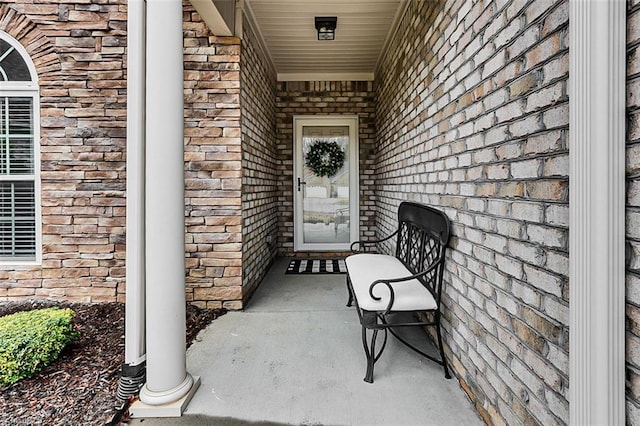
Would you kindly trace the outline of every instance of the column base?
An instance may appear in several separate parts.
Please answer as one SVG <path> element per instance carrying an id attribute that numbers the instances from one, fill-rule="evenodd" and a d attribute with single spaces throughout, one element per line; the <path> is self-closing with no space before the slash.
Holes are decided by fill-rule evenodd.
<path id="1" fill-rule="evenodd" d="M 159 405 L 151 405 L 138 400 L 137 400 L 130 406 L 129 411 L 131 418 L 174 417 L 180 417 L 199 387 L 200 383 L 200 377 L 194 376 L 192 379 L 192 385 L 185 395 L 177 400 Z M 146 385 L 142 389 L 141 393 L 149 394 L 151 392 L 147 390 Z M 188 378 L 192 377 L 187 372 Z"/>

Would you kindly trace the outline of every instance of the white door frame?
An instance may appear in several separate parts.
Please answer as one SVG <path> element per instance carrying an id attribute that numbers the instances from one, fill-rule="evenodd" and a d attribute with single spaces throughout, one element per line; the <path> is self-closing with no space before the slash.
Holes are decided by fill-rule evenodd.
<path id="1" fill-rule="evenodd" d="M 293 116 L 293 124 L 293 164 L 294 172 L 292 185 L 294 197 L 294 251 L 347 251 L 351 243 L 359 239 L 359 124 L 357 115 L 325 115 L 323 116 Z M 298 139 L 302 134 L 303 126 L 349 126 L 349 166 L 350 174 L 349 178 L 350 238 L 349 243 L 318 243 L 314 244 L 304 243 L 303 236 L 302 191 L 298 191 L 297 179 L 302 177 L 304 166 L 302 151 L 299 146 Z"/>

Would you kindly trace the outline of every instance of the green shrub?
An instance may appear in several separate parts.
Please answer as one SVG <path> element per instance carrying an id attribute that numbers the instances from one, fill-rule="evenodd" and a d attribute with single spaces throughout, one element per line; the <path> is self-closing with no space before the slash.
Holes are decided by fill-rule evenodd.
<path id="1" fill-rule="evenodd" d="M 61 309 L 51 308 L 20 312 L 5 316 L 0 318 L 0 386 L 11 384 L 33 375 L 58 358 L 65 345 L 79 335 L 73 328 L 72 319 L 75 314 L 71 309 Z"/>

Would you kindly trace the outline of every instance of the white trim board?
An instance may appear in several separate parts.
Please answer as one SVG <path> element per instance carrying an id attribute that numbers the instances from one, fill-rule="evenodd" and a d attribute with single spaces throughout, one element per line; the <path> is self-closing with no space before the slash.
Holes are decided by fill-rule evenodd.
<path id="1" fill-rule="evenodd" d="M 626 3 L 622 1 L 588 1 L 570 0 L 570 77 L 569 81 L 570 139 L 570 253 L 570 289 L 569 420 L 572 425 L 597 424 L 620 425 L 625 423 L 625 184 L 625 92 L 626 64 L 625 51 Z"/>

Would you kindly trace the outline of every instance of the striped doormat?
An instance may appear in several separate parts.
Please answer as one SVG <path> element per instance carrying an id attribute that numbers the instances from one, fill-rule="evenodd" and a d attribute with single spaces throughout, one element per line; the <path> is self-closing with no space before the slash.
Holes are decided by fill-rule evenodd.
<path id="1" fill-rule="evenodd" d="M 292 259 L 287 269 L 286 274 L 342 274 L 346 273 L 346 267 L 344 259 Z"/>

